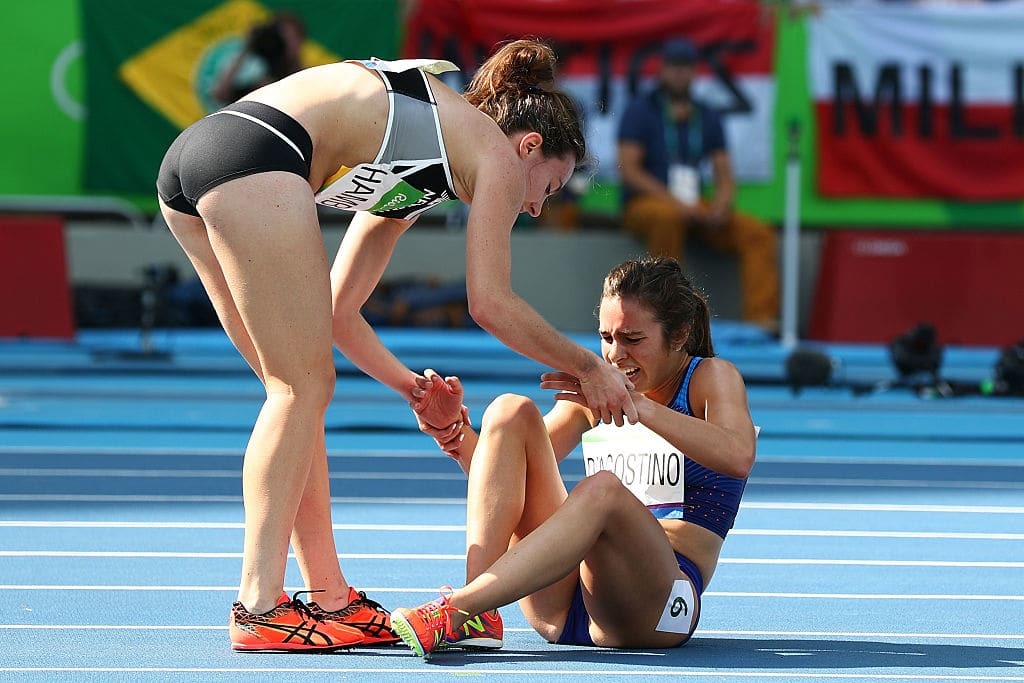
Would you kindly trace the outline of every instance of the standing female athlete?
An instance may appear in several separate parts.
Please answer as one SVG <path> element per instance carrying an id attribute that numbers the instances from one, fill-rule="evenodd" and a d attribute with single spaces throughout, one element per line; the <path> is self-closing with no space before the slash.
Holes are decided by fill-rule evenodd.
<path id="1" fill-rule="evenodd" d="M 541 363 L 579 377 L 590 406 L 601 419 L 619 423 L 637 420 L 625 376 L 558 332 L 510 289 L 510 232 L 519 212 L 537 216 L 546 198 L 560 189 L 587 153 L 577 112 L 568 96 L 551 90 L 556 59 L 549 47 L 534 41 L 516 41 L 501 47 L 478 71 L 464 96 L 427 73 L 453 69 L 453 64 L 423 60 L 346 62 L 310 68 L 263 87 L 187 128 L 171 145 L 160 168 L 157 184 L 163 216 L 200 276 L 226 332 L 266 387 L 266 398 L 247 445 L 243 469 L 245 532 L 240 590 L 231 612 L 231 642 L 237 650 L 323 651 L 363 643 L 394 642 L 386 611 L 349 586 L 338 564 L 332 531 L 323 419 L 337 381 L 331 341 L 363 371 L 395 390 L 431 425 L 461 429 L 459 403 L 401 363 L 381 342 L 359 311 L 383 273 L 396 242 L 424 210 L 454 198 L 471 205 L 467 228 L 467 287 L 470 312 L 478 324 L 513 349 Z M 355 211 L 332 269 L 328 264 L 317 216 L 317 204 Z M 315 605 L 281 596 L 290 539 L 307 587 L 321 592 Z"/>

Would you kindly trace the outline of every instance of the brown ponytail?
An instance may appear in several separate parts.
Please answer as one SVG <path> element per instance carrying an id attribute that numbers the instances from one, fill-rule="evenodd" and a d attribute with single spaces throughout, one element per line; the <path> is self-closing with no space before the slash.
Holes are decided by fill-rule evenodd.
<path id="1" fill-rule="evenodd" d="M 562 158 L 568 154 L 574 155 L 577 167 L 586 163 L 587 150 L 578 109 L 570 97 L 554 89 L 556 57 L 551 47 L 537 40 L 521 39 L 504 44 L 478 69 L 464 94 L 466 100 L 492 118 L 506 135 L 522 132 L 537 132 L 544 138 L 540 149 L 549 158 Z"/>

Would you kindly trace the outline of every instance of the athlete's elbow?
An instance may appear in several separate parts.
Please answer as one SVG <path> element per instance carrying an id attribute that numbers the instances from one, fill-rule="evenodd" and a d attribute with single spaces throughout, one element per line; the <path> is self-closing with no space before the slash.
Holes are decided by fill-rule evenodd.
<path id="1" fill-rule="evenodd" d="M 503 316 L 501 303 L 494 297 L 486 296 L 474 296 L 470 295 L 468 299 L 468 308 L 469 314 L 478 325 L 485 330 L 493 333 Z"/>
<path id="2" fill-rule="evenodd" d="M 744 479 L 748 477 L 752 470 L 755 460 L 755 448 L 744 448 L 735 453 L 733 458 L 730 457 L 728 471 L 723 473 L 735 478 Z"/>
<path id="3" fill-rule="evenodd" d="M 346 341 L 351 336 L 351 332 L 361 314 L 358 308 L 353 309 L 343 306 L 336 305 L 333 310 L 332 325 L 332 336 L 334 343 L 339 349 L 343 349 Z"/>

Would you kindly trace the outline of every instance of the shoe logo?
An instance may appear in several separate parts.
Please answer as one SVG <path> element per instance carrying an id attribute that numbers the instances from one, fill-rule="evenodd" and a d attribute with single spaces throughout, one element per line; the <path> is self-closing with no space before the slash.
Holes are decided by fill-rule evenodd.
<path id="1" fill-rule="evenodd" d="M 291 625 L 272 623 L 261 623 L 259 626 L 270 631 L 276 631 L 282 634 L 286 634 L 284 638 L 280 641 L 286 643 L 294 640 L 298 640 L 307 645 L 332 645 L 333 641 L 325 634 L 316 629 L 317 621 L 309 622 L 303 621 L 302 623 Z M 317 642 L 318 638 L 321 642 Z"/>
<path id="2" fill-rule="evenodd" d="M 464 623 L 461 629 L 466 636 L 471 635 L 470 627 L 477 632 L 483 634 L 487 632 L 481 615 L 477 615 Z"/>
<path id="3" fill-rule="evenodd" d="M 328 645 L 332 644 L 330 638 L 320 633 L 316 629 L 315 624 L 308 626 L 304 623 L 296 625 L 292 631 L 292 634 L 285 638 L 285 642 L 288 642 L 293 636 L 299 638 L 306 644 L 315 644 L 314 636 L 320 636 Z"/>
<path id="4" fill-rule="evenodd" d="M 369 621 L 341 621 L 343 624 L 357 628 L 363 631 L 370 636 L 382 638 L 385 637 L 396 637 L 389 625 L 387 618 L 373 616 Z"/>

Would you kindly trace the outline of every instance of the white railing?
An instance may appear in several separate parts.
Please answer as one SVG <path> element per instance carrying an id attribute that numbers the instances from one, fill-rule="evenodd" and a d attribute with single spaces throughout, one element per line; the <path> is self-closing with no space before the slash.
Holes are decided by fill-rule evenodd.
<path id="1" fill-rule="evenodd" d="M 149 229 L 153 224 L 142 211 L 129 201 L 118 197 L 102 196 L 26 195 L 0 195 L 0 212 L 56 213 L 61 214 L 89 214 L 119 216 L 136 229 Z"/>

